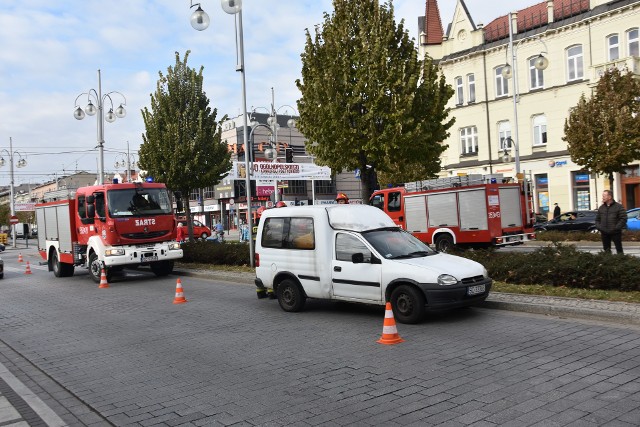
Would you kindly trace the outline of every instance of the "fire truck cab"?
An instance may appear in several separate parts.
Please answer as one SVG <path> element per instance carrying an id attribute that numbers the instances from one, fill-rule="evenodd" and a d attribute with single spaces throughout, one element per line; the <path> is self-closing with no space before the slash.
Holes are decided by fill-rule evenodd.
<path id="1" fill-rule="evenodd" d="M 450 250 L 454 245 L 480 247 L 514 245 L 535 239 L 533 227 L 533 212 L 531 206 L 531 197 L 527 182 L 517 183 L 505 183 L 500 175 L 483 176 L 479 174 L 406 183 L 404 186 L 379 190 L 373 193 L 370 199 L 370 204 L 385 211 L 397 225 L 408 231 L 425 243 L 435 245 L 436 250 L 443 252 Z"/>

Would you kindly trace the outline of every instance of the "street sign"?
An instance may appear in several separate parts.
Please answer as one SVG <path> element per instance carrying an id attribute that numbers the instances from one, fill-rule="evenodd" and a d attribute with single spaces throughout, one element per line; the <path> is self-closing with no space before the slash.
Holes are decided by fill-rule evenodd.
<path id="1" fill-rule="evenodd" d="M 10 217 L 10 224 L 17 224 L 19 221 L 18 217 L 14 215 Z"/>

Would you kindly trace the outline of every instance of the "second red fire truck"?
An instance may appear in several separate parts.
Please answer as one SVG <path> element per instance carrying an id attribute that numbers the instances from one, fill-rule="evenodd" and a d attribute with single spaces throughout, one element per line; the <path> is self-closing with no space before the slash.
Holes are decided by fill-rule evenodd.
<path id="1" fill-rule="evenodd" d="M 514 245 L 535 239 L 533 227 L 534 216 L 532 209 L 530 189 L 526 181 L 518 183 L 504 183 L 501 176 L 469 175 L 465 176 L 437 179 L 408 183 L 400 187 L 378 190 L 371 195 L 370 204 L 384 210 L 394 221 L 397 225 L 408 231 L 425 243 L 434 244 L 437 250 L 446 252 L 455 245 L 480 247 Z"/>

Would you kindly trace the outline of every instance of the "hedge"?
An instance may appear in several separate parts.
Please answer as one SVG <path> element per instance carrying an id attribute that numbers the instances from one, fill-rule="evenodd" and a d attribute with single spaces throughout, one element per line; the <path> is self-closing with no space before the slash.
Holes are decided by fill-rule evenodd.
<path id="1" fill-rule="evenodd" d="M 218 243 L 213 241 L 201 240 L 193 242 L 182 243 L 183 255 L 182 262 L 189 263 L 197 263 L 219 265 L 246 266 L 250 265 L 250 255 L 248 243 L 230 242 Z"/>

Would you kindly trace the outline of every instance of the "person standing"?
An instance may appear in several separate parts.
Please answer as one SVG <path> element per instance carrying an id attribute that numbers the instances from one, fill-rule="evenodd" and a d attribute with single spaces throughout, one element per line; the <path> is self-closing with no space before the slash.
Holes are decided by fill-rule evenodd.
<path id="1" fill-rule="evenodd" d="M 561 213 L 561 210 L 559 206 L 558 207 L 558 203 L 554 203 L 553 218 L 554 218 L 558 217 Z"/>
<path id="2" fill-rule="evenodd" d="M 627 218 L 626 212 L 623 206 L 619 203 L 615 202 L 611 190 L 604 190 L 602 196 L 602 204 L 598 209 L 596 216 L 595 223 L 596 227 L 600 232 L 604 251 L 611 254 L 611 242 L 613 241 L 617 254 L 623 254 L 622 241 L 622 231 L 626 224 Z"/>
<path id="3" fill-rule="evenodd" d="M 177 236 L 176 240 L 180 243 L 183 243 L 185 239 L 185 229 L 183 223 L 179 222 L 177 225 Z"/>

